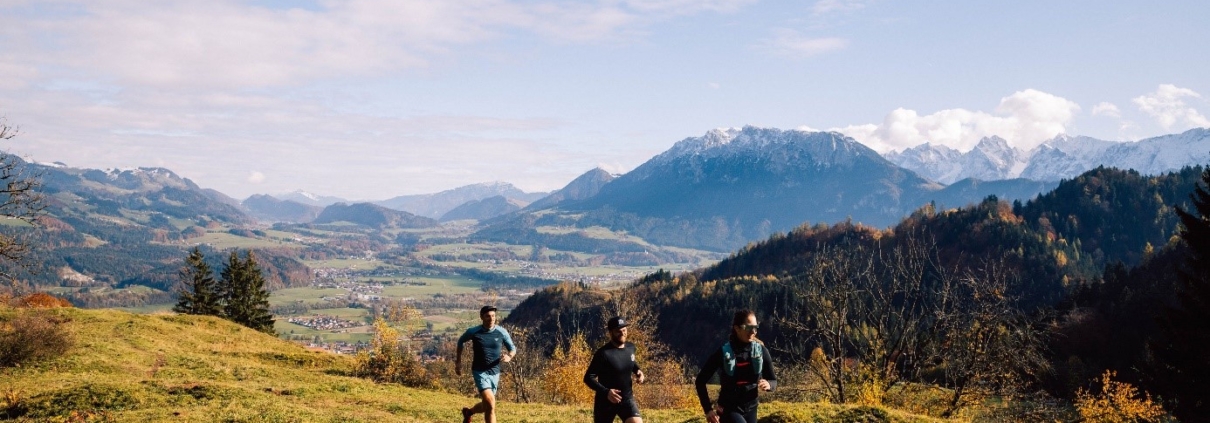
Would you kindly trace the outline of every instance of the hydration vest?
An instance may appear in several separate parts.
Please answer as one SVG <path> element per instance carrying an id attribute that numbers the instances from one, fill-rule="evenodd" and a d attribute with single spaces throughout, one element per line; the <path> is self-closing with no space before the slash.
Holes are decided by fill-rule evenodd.
<path id="1" fill-rule="evenodd" d="M 729 341 L 722 346 L 723 358 L 723 369 L 729 377 L 734 377 L 737 359 L 735 352 Z M 758 342 L 751 342 L 751 361 L 756 375 L 760 379 L 763 366 L 763 345 Z"/>

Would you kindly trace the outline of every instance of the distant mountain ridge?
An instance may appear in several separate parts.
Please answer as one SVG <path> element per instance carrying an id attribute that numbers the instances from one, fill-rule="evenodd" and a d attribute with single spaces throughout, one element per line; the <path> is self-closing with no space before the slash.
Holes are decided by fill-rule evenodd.
<path id="1" fill-rule="evenodd" d="M 200 216 L 227 223 L 245 224 L 254 222 L 239 206 L 239 202 L 215 190 L 201 188 L 191 180 L 184 178 L 165 168 L 151 167 L 103 170 L 74 168 L 59 164 L 53 165 L 29 164 L 41 176 L 44 194 L 53 195 L 61 193 L 79 198 L 80 202 L 93 206 L 92 213 L 121 217 L 120 209 L 162 214 L 166 216 L 184 219 L 196 219 Z M 57 201 L 53 198 L 49 205 L 52 213 L 57 213 L 67 216 L 82 212 Z"/>
<path id="2" fill-rule="evenodd" d="M 312 221 L 319 215 L 323 208 L 290 200 L 281 200 L 269 195 L 257 194 L 245 199 L 241 204 L 251 216 L 262 222 L 270 222 L 307 223 Z"/>
<path id="3" fill-rule="evenodd" d="M 509 199 L 518 200 L 527 205 L 535 200 L 547 196 L 549 193 L 527 193 L 506 182 L 490 182 L 464 186 L 431 194 L 410 195 L 400 196 L 373 203 L 384 207 L 438 220 L 445 214 L 458 207 L 471 201 L 477 201 L 496 196 L 502 196 Z"/>
<path id="4" fill-rule="evenodd" d="M 526 206 L 526 210 L 538 210 L 554 206 L 565 201 L 583 200 L 596 195 L 604 185 L 614 180 L 616 176 L 598 167 L 591 170 L 579 176 L 562 188 Z"/>
<path id="5" fill-rule="evenodd" d="M 303 190 L 297 190 L 289 193 L 274 195 L 275 198 L 284 201 L 293 201 L 301 204 L 313 206 L 323 207 L 342 202 L 348 202 L 348 200 L 339 197 L 314 194 Z"/>
<path id="6" fill-rule="evenodd" d="M 352 204 L 338 203 L 326 207 L 312 222 L 319 224 L 339 222 L 343 221 L 379 229 L 392 228 L 423 228 L 439 226 L 436 220 L 402 211 L 391 209 L 370 203 L 358 203 Z"/>
<path id="7" fill-rule="evenodd" d="M 1152 175 L 1178 170 L 1185 166 L 1210 162 L 1210 128 L 1197 128 L 1180 133 L 1149 138 L 1133 142 L 1115 142 L 1080 136 L 1059 135 L 1027 152 L 1010 146 L 1000 137 L 983 138 L 974 149 L 965 153 L 940 145 L 924 144 L 898 152 L 886 153 L 885 158 L 898 165 L 941 183 L 950 184 L 965 178 L 974 178 L 986 181 L 1019 178 L 1053 182 L 1074 177 L 1086 171 L 1102 166 L 1135 170 L 1143 174 Z"/>
<path id="8" fill-rule="evenodd" d="M 480 200 L 471 200 L 442 215 L 439 220 L 443 222 L 464 219 L 484 220 L 523 209 L 521 208 L 526 205 L 519 200 L 507 198 L 503 196 L 495 196 Z"/>

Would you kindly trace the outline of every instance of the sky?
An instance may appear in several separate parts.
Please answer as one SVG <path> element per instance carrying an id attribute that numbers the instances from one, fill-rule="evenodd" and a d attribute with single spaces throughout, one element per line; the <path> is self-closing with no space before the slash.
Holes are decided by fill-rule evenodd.
<path id="1" fill-rule="evenodd" d="M 319 0 L 41 1 L 0 0 L 0 117 L 20 131 L 0 148 L 30 160 L 87 168 L 162 167 L 235 198 L 300 190 L 354 200 L 379 200 L 401 195 L 431 193 L 474 183 L 504 181 L 530 192 L 555 190 L 594 167 L 624 174 L 681 140 L 718 128 L 746 126 L 839 131 L 883 153 L 929 142 L 968 151 L 983 137 L 996 135 L 1025 150 L 1063 133 L 1124 142 L 1210 126 L 1209 1 L 1023 1 L 1001 2 L 840 0 L 798 1 L 720 0 Z"/>

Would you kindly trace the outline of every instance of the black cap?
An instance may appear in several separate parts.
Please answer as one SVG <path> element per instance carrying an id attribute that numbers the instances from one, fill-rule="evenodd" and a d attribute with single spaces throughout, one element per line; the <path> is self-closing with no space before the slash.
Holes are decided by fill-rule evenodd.
<path id="1" fill-rule="evenodd" d="M 607 325 L 607 329 L 612 330 L 620 329 L 629 326 L 629 322 L 620 317 L 613 317 L 608 320 Z"/>
<path id="2" fill-rule="evenodd" d="M 494 306 L 488 305 L 482 307 L 479 314 L 483 315 L 489 312 L 497 311 L 497 308 Z"/>

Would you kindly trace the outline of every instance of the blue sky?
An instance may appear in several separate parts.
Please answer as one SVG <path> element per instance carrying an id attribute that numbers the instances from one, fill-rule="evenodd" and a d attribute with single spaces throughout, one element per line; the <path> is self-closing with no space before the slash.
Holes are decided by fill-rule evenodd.
<path id="1" fill-rule="evenodd" d="M 0 114 L 22 132 L 2 148 L 33 160 L 93 168 L 160 166 L 235 197 L 300 190 L 355 199 L 378 199 L 443 190 L 477 182 L 506 181 L 532 192 L 556 189 L 594 166 L 625 173 L 680 140 L 720 127 L 756 126 L 841 131 L 882 152 L 930 142 L 968 150 L 983 136 L 997 135 L 1026 150 L 1060 133 L 1126 141 L 1210 126 L 1210 55 L 1207 50 L 1210 2 L 1017 1 L 1013 2 L 917 1 L 602 0 L 192 1 L 0 1 Z"/>

